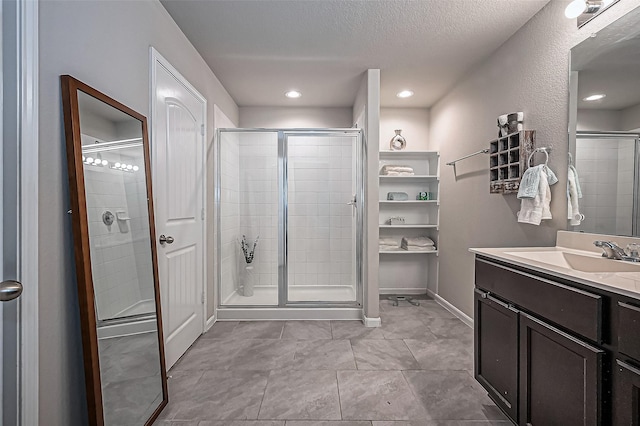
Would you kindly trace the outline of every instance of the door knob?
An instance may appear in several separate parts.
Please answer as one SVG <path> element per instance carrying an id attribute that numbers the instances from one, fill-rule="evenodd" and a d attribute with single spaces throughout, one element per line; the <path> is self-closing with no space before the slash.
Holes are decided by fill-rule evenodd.
<path id="1" fill-rule="evenodd" d="M 171 244 L 174 242 L 174 238 L 170 236 L 165 236 L 163 233 L 161 236 L 160 234 L 159 240 L 160 244 Z"/>
<path id="2" fill-rule="evenodd" d="M 13 280 L 7 280 L 0 283 L 0 301 L 4 302 L 13 300 L 19 297 L 23 291 L 23 287 L 21 283 Z"/>

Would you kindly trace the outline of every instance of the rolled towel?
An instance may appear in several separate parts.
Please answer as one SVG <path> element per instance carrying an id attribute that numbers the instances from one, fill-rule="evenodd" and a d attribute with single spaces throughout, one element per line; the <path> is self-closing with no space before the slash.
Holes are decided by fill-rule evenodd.
<path id="1" fill-rule="evenodd" d="M 412 167 L 408 166 L 388 165 L 384 165 L 386 166 L 383 166 L 380 172 L 381 175 L 389 175 L 392 173 L 409 173 L 412 175 L 414 174 L 414 170 Z"/>
<path id="2" fill-rule="evenodd" d="M 383 176 L 414 176 L 414 173 L 412 172 L 401 172 L 389 171 L 385 173 L 384 172 Z"/>

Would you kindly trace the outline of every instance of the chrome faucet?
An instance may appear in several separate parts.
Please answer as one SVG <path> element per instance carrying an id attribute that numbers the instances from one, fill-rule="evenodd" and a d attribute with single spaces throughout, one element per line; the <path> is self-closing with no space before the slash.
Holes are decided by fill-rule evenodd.
<path id="1" fill-rule="evenodd" d="M 601 248 L 603 252 L 602 256 L 610 259 L 631 261 L 636 262 L 640 262 L 640 258 L 636 244 L 630 244 L 628 247 L 630 251 L 630 254 L 627 254 L 623 248 L 617 245 L 617 243 L 609 241 L 601 241 L 599 240 L 594 242 L 594 246 Z"/>

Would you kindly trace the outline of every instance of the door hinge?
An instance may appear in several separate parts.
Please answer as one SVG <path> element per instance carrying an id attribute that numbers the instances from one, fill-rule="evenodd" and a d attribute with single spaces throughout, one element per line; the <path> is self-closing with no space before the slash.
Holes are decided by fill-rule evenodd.
<path id="1" fill-rule="evenodd" d="M 203 291 L 201 294 L 201 304 L 204 304 L 205 302 L 205 294 Z"/>
<path id="2" fill-rule="evenodd" d="M 201 124 L 201 130 L 200 128 L 201 134 L 203 137 L 205 134 L 205 125 L 203 124 Z"/>
<path id="3" fill-rule="evenodd" d="M 203 209 L 205 208 L 201 209 L 201 220 L 205 220 L 206 215 L 205 213 L 205 209 Z"/>

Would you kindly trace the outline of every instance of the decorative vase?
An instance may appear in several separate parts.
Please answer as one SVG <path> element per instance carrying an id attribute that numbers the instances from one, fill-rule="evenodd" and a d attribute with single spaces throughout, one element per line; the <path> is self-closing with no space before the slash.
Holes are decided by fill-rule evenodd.
<path id="1" fill-rule="evenodd" d="M 253 296 L 254 292 L 254 286 L 255 276 L 253 271 L 254 267 L 251 265 L 246 265 L 243 272 L 242 277 L 241 283 L 243 290 L 243 296 L 248 297 Z"/>
<path id="2" fill-rule="evenodd" d="M 395 136 L 391 139 L 390 144 L 390 149 L 394 151 L 398 151 L 404 149 L 406 146 L 406 142 L 405 138 L 400 134 L 402 130 L 398 129 L 400 130 L 395 130 Z"/>

